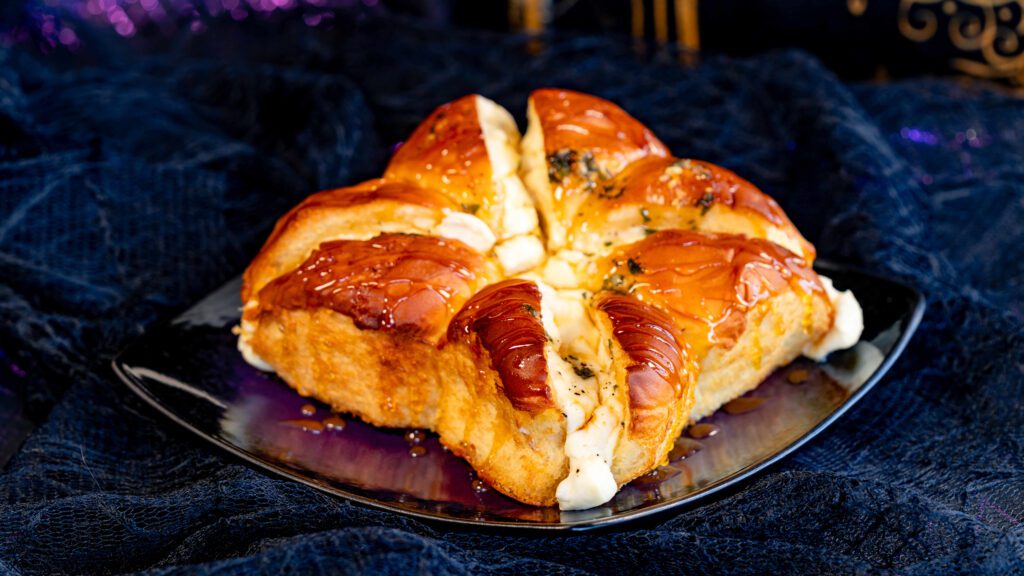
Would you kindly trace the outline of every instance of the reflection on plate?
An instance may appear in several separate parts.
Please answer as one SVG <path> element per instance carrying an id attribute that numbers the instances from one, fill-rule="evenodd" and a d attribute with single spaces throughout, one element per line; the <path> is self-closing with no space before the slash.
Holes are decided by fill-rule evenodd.
<path id="1" fill-rule="evenodd" d="M 923 310 L 923 299 L 912 289 L 877 277 L 818 262 L 817 269 L 833 278 L 839 289 L 852 289 L 865 309 L 865 338 L 850 350 L 833 354 L 826 365 L 801 359 L 773 374 L 758 388 L 687 430 L 671 452 L 669 464 L 626 485 L 609 504 L 589 510 L 563 512 L 553 508 L 536 508 L 516 502 L 488 488 L 466 463 L 445 450 L 431 432 L 378 429 L 349 416 L 332 414 L 323 404 L 301 397 L 273 375 L 263 373 L 245 363 L 236 350 L 231 327 L 238 322 L 238 278 L 219 289 L 170 324 L 154 330 L 122 353 L 114 363 L 115 370 L 134 391 L 170 418 L 253 464 L 338 495 L 371 505 L 438 520 L 521 528 L 582 529 L 613 524 L 690 504 L 754 474 L 815 436 L 864 394 L 888 370 L 915 329 Z"/>

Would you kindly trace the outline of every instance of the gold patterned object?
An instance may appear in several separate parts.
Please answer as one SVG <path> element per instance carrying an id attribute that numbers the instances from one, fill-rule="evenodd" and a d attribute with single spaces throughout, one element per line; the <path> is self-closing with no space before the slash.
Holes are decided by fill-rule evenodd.
<path id="1" fill-rule="evenodd" d="M 698 15 L 697 0 L 676 0 L 675 5 L 676 26 L 679 42 L 682 48 L 695 51 L 700 48 L 700 40 L 698 22 Z"/>
<path id="2" fill-rule="evenodd" d="M 962 52 L 963 56 L 952 58 L 950 67 L 976 77 L 1007 80 L 1019 84 L 1024 83 L 1024 0 L 901 0 L 898 9 L 898 28 L 902 36 L 914 42 L 923 43 L 944 35 L 953 47 Z M 852 15 L 859 16 L 867 9 L 868 0 L 847 0 L 847 8 Z"/>
<path id="3" fill-rule="evenodd" d="M 696 52 L 700 47 L 700 38 L 698 22 L 698 0 L 673 0 L 670 7 L 670 0 L 630 0 L 631 33 L 634 38 L 641 39 L 646 37 L 648 21 L 652 26 L 654 39 L 659 44 L 668 44 L 674 31 L 676 45 L 685 51 Z M 545 30 L 558 16 L 576 4 L 580 0 L 510 0 L 509 5 L 509 23 L 511 28 L 532 34 L 536 34 Z M 648 9 L 652 15 L 648 20 Z"/>
<path id="4" fill-rule="evenodd" d="M 861 16 L 866 10 L 868 4 L 868 0 L 847 0 L 847 7 L 849 12 L 854 16 Z"/>
<path id="5" fill-rule="evenodd" d="M 652 14 L 654 38 L 658 45 L 663 46 L 669 43 L 674 32 L 680 63 L 693 64 L 700 49 L 700 38 L 698 20 L 698 0 L 674 0 L 670 9 L 668 0 L 654 0 L 650 2 L 643 0 L 631 0 L 631 25 L 632 35 L 635 40 L 642 42 L 646 37 L 647 6 L 650 5 Z M 670 24 L 674 20 L 674 28 L 670 28 Z"/>
<path id="6" fill-rule="evenodd" d="M 930 39 L 937 33 L 937 7 L 941 5 L 941 11 L 948 19 L 947 33 L 950 41 L 959 51 L 976 53 L 974 58 L 955 58 L 950 62 L 954 68 L 977 77 L 1005 79 L 1020 83 L 1024 80 L 1024 52 L 1021 45 L 1021 36 L 1024 31 L 1024 3 L 1020 0 L 946 0 L 942 2 L 922 2 L 918 0 L 902 0 L 900 12 L 900 30 L 912 40 L 923 41 Z M 912 32 L 917 36 L 910 36 L 907 32 Z"/>
<path id="7" fill-rule="evenodd" d="M 508 7 L 509 24 L 512 28 L 521 30 L 530 34 L 536 34 L 542 32 L 550 21 L 552 12 L 552 0 L 510 0 Z"/>

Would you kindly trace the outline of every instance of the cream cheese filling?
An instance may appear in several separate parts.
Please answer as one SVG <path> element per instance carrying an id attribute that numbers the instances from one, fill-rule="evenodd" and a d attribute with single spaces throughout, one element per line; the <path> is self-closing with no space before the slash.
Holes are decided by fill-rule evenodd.
<path id="1" fill-rule="evenodd" d="M 496 239 L 490 228 L 480 219 L 470 214 L 459 212 L 450 212 L 444 218 L 432 231 L 432 235 L 457 240 L 480 253 L 486 253 L 494 246 Z"/>
<path id="2" fill-rule="evenodd" d="M 857 344 L 863 332 L 864 326 L 862 308 L 851 290 L 839 291 L 835 289 L 832 280 L 826 276 L 820 275 L 820 279 L 833 306 L 834 312 L 833 324 L 827 333 L 817 341 L 807 345 L 803 351 L 804 356 L 817 361 L 823 361 L 832 352 L 849 348 Z"/>
<path id="3" fill-rule="evenodd" d="M 246 362 L 256 368 L 262 371 L 271 372 L 275 371 L 273 367 L 254 352 L 249 342 L 255 330 L 255 326 L 250 322 L 243 319 L 240 324 L 237 331 L 238 335 L 237 347 Z M 251 300 L 244 305 L 243 310 L 259 306 L 255 300 Z"/>
<path id="4" fill-rule="evenodd" d="M 563 355 L 549 354 L 547 359 L 554 402 L 566 417 L 565 455 L 568 460 L 568 474 L 556 488 L 556 498 L 561 510 L 582 510 L 603 504 L 616 495 L 618 488 L 611 466 L 618 441 L 624 414 L 624 406 L 611 377 L 603 367 L 610 366 L 610 351 L 603 345 L 589 313 L 584 293 L 580 291 L 557 291 L 542 282 L 536 282 L 542 293 L 542 319 L 556 349 Z"/>
<path id="5" fill-rule="evenodd" d="M 543 245 L 537 234 L 539 228 L 537 210 L 518 173 L 520 166 L 520 136 L 515 121 L 507 110 L 487 98 L 476 96 L 477 115 L 492 171 L 492 177 L 496 192 L 495 205 L 500 207 L 500 217 L 495 224 L 499 230 L 492 231 L 496 241 L 495 254 L 507 274 L 517 274 L 535 268 L 543 262 L 546 256 Z"/>
<path id="6" fill-rule="evenodd" d="M 531 100 L 528 106 L 527 114 L 528 124 L 521 145 L 521 163 L 520 172 L 522 180 L 536 207 L 540 211 L 549 248 L 554 249 L 560 248 L 565 244 L 566 230 L 565 225 L 557 220 L 554 193 L 549 177 L 543 130 L 537 113 Z"/>
<path id="7" fill-rule="evenodd" d="M 493 180 L 497 193 L 496 204 L 501 206 L 502 213 L 498 225 L 500 230 L 495 231 L 499 239 L 506 239 L 521 235 L 534 233 L 538 227 L 538 216 L 532 200 L 518 174 L 520 163 L 520 137 L 515 121 L 507 110 L 487 98 L 476 96 L 477 115 L 492 171 Z"/>
<path id="8" fill-rule="evenodd" d="M 545 252 L 543 244 L 538 237 L 531 235 L 521 235 L 506 240 L 494 247 L 495 253 L 506 274 L 512 275 L 519 274 L 537 267 L 545 260 Z"/>

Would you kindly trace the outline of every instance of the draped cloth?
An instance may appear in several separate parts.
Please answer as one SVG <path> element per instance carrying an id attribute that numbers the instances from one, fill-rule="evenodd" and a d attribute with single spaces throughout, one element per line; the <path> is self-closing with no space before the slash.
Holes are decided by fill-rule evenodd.
<path id="1" fill-rule="evenodd" d="M 936 78 L 847 85 L 805 52 L 774 52 L 743 59 L 708 56 L 695 66 L 682 66 L 668 55 L 637 54 L 624 40 L 559 34 L 537 45 L 519 37 L 486 32 L 438 31 L 405 21 L 380 19 L 330 30 L 282 29 L 276 37 L 227 29 L 181 40 L 161 53 L 127 52 L 107 36 L 86 37 L 75 58 L 41 58 L 15 47 L 0 51 L 0 346 L 31 394 L 56 404 L 0 475 L 0 573 L 425 573 L 434 574 L 667 573 L 1024 573 L 1024 303 L 1024 108 L 1016 96 L 991 85 Z M 118 382 L 108 364 L 122 346 L 240 272 L 256 252 L 276 217 L 309 193 L 379 174 L 391 148 L 437 105 L 474 91 L 495 99 L 523 119 L 528 91 L 543 85 L 583 90 L 614 100 L 650 127 L 679 156 L 703 159 L 734 169 L 777 199 L 822 255 L 915 285 L 930 302 L 921 328 L 891 373 L 832 428 L 734 494 L 666 518 L 606 533 L 533 536 L 450 528 L 364 507 L 246 467 L 160 417 Z"/>

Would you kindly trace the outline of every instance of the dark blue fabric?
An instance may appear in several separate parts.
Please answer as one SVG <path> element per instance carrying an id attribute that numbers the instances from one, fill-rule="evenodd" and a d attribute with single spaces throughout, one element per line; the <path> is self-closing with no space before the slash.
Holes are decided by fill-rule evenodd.
<path id="1" fill-rule="evenodd" d="M 352 573 L 603 573 L 692 574 L 823 573 L 983 574 L 1024 573 L 1024 185 L 1024 107 L 1017 97 L 987 85 L 930 79 L 846 86 L 809 56 L 789 51 L 739 60 L 712 57 L 693 69 L 638 56 L 616 39 L 553 37 L 536 56 L 520 38 L 471 32 L 440 32 L 383 19 L 352 28 L 257 38 L 251 47 L 231 30 L 180 43 L 171 54 L 147 57 L 112 55 L 109 44 L 93 44 L 90 68 L 59 65 L 13 51 L 0 53 L 0 344 L 38 391 L 68 391 L 0 476 L 0 571 L 14 574 L 147 572 L 155 574 Z M 825 257 L 860 265 L 920 287 L 930 302 L 922 328 L 889 377 L 828 432 L 736 494 L 655 524 L 604 534 L 526 537 L 452 530 L 361 507 L 239 465 L 155 415 L 116 381 L 107 364 L 120 346 L 242 270 L 277 215 L 317 188 L 350 183 L 380 170 L 388 148 L 437 104 L 475 90 L 522 114 L 528 90 L 545 84 L 583 89 L 614 99 L 645 122 L 679 155 L 703 158 L 735 169 L 775 196 Z"/>

